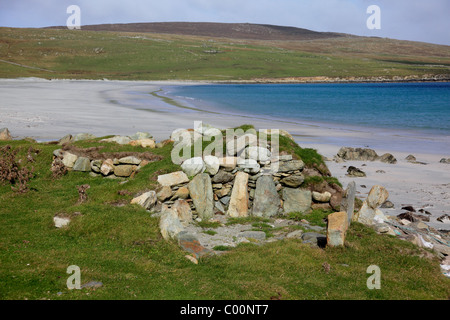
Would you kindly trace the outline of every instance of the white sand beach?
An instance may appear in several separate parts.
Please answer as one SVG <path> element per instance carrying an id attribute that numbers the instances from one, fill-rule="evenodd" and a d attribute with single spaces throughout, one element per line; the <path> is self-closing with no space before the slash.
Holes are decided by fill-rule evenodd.
<path id="1" fill-rule="evenodd" d="M 381 155 L 386 152 L 392 153 L 398 160 L 397 164 L 387 164 L 376 161 L 372 162 L 349 161 L 344 163 L 326 162 L 332 173 L 345 186 L 353 179 L 356 183 L 359 197 L 364 198 L 374 184 L 385 186 L 390 194 L 389 200 L 394 203 L 396 209 L 383 209 L 384 213 L 395 215 L 402 212 L 401 206 L 410 205 L 417 209 L 424 209 L 432 213 L 430 225 L 439 229 L 450 229 L 450 225 L 436 221 L 436 218 L 444 214 L 450 214 L 450 164 L 438 163 L 441 158 L 450 158 L 450 138 L 435 136 L 425 137 L 366 128 L 335 127 L 313 123 L 298 123 L 232 115 L 219 112 L 196 111 L 195 106 L 179 107 L 149 93 L 160 91 L 161 86 L 197 84 L 193 82 L 98 81 L 78 80 L 48 80 L 30 79 L 0 79 L 0 127 L 8 127 L 14 139 L 32 137 L 39 141 L 57 140 L 65 135 L 86 132 L 99 136 L 114 135 L 130 135 L 140 131 L 150 132 L 158 142 L 167 139 L 174 130 L 180 128 L 192 128 L 197 120 L 221 128 L 235 127 L 244 124 L 253 124 L 258 129 L 282 128 L 290 132 L 302 147 L 315 148 L 324 156 L 332 158 L 342 146 L 355 147 L 363 147 L 368 146 Z M 345 175 L 350 164 L 359 168 L 368 174 L 366 178 L 350 178 Z M 427 164 L 416 164 L 406 161 L 405 157 L 412 153 L 418 160 Z M 384 173 L 376 172 L 383 169 Z"/>

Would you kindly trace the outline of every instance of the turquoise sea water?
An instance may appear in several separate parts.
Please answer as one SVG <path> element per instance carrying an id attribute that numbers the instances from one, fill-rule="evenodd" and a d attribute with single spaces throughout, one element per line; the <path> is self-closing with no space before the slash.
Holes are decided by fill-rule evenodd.
<path id="1" fill-rule="evenodd" d="M 437 135 L 450 135 L 450 83 L 382 83 L 378 84 L 284 84 L 192 85 L 167 88 L 165 94 L 190 103 L 194 106 L 205 109 L 218 110 L 225 113 L 234 114 L 251 115 L 271 119 L 285 119 L 325 123 L 337 125 L 341 124 L 348 125 L 405 130 Z"/>

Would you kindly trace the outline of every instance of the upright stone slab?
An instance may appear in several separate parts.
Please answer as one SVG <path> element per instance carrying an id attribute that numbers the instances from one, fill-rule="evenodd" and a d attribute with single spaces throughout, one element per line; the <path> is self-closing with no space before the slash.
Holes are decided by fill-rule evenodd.
<path id="1" fill-rule="evenodd" d="M 296 212 L 306 213 L 310 210 L 312 199 L 311 191 L 302 189 L 284 188 L 283 191 L 283 198 L 284 202 L 283 207 L 285 213 Z"/>
<path id="2" fill-rule="evenodd" d="M 73 170 L 76 171 L 88 172 L 91 171 L 91 163 L 89 159 L 85 157 L 78 157 L 73 166 Z"/>
<path id="3" fill-rule="evenodd" d="M 344 245 L 345 238 L 348 227 L 348 218 L 346 212 L 336 212 L 329 215 L 328 216 L 327 239 L 327 245 L 333 247 L 340 246 Z"/>
<path id="4" fill-rule="evenodd" d="M 165 240 L 175 239 L 178 234 L 185 230 L 179 219 L 177 213 L 175 209 L 171 209 L 165 206 L 163 206 L 159 223 L 160 231 L 162 235 Z"/>
<path id="5" fill-rule="evenodd" d="M 277 214 L 280 206 L 280 198 L 276 189 L 275 184 L 271 175 L 264 175 L 259 177 L 256 183 L 255 195 L 253 202 L 253 210 L 252 212 L 253 216 L 264 217 L 269 217 L 273 216 Z"/>
<path id="6" fill-rule="evenodd" d="M 185 200 L 179 199 L 175 201 L 176 202 L 172 205 L 172 209 L 173 209 L 177 212 L 178 216 L 178 217 L 183 225 L 187 226 L 191 221 L 192 223 L 192 214 L 191 209 L 189 203 Z"/>
<path id="7" fill-rule="evenodd" d="M 214 202 L 213 191 L 211 181 L 209 174 L 205 173 L 202 173 L 197 175 L 189 182 L 188 187 L 190 195 L 192 199 L 197 212 L 199 216 L 202 220 L 208 220 L 213 217 L 214 213 Z"/>
<path id="8" fill-rule="evenodd" d="M 352 220 L 353 220 L 354 210 L 354 205 L 356 193 L 356 183 L 352 180 L 348 185 L 345 193 L 345 197 L 343 197 L 341 205 L 341 210 L 347 212 L 348 220 L 348 224 L 349 226 Z"/>
<path id="9" fill-rule="evenodd" d="M 227 215 L 231 217 L 247 217 L 248 215 L 249 196 L 248 191 L 248 174 L 244 172 L 240 171 L 236 175 L 232 191 L 228 209 Z"/>

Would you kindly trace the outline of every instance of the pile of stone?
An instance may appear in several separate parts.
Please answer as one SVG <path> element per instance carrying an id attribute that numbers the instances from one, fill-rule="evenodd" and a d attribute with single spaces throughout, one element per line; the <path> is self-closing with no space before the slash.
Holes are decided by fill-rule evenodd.
<path id="1" fill-rule="evenodd" d="M 110 138 L 100 140 L 100 142 L 109 142 L 116 143 L 122 145 L 127 145 L 140 146 L 146 148 L 153 148 L 162 147 L 170 141 L 168 140 L 158 143 L 153 139 L 152 135 L 146 132 L 138 132 L 133 135 L 129 136 L 116 135 Z M 88 133 L 78 133 L 80 134 L 73 135 L 69 134 L 58 140 L 58 144 L 62 145 L 79 141 L 88 140 L 97 138 L 96 136 Z"/>
<path id="2" fill-rule="evenodd" d="M 72 136 L 71 134 L 65 136 L 58 141 L 58 144 L 64 146 L 63 148 L 54 150 L 53 155 L 53 166 L 57 160 L 67 168 L 72 171 L 87 172 L 92 176 L 97 176 L 111 178 L 126 178 L 131 177 L 150 161 L 138 155 L 134 156 L 126 156 L 118 158 L 114 157 L 106 159 L 94 159 L 87 156 L 80 156 L 70 150 L 64 150 L 65 147 L 73 142 L 94 139 L 96 138 L 93 134 L 81 133 Z M 171 140 L 167 140 L 156 144 L 149 133 L 138 132 L 131 136 L 115 136 L 111 138 L 100 140 L 102 142 L 114 142 L 122 145 L 127 144 L 149 148 L 163 147 Z"/>
<path id="3" fill-rule="evenodd" d="M 355 185 L 353 181 L 346 190 L 344 199 L 346 203 L 343 208 L 347 207 L 348 222 L 356 221 L 373 228 L 380 234 L 386 234 L 399 237 L 399 238 L 413 243 L 420 247 L 428 249 L 432 249 L 439 258 L 444 259 L 450 255 L 450 238 L 448 234 L 435 229 L 424 223 L 430 220 L 428 216 L 413 213 L 416 211 L 411 207 L 403 207 L 406 212 L 396 216 L 387 216 L 379 209 L 381 205 L 385 203 L 389 197 L 389 193 L 384 187 L 376 185 L 372 187 L 367 197 L 358 212 L 354 213 L 354 203 Z M 424 210 L 422 210 L 426 214 L 430 214 Z"/>
<path id="4" fill-rule="evenodd" d="M 161 233 L 165 239 L 176 239 L 181 246 L 192 254 L 195 259 L 212 252 L 200 243 L 198 234 L 193 231 L 193 221 L 216 221 L 220 217 L 229 218 L 254 216 L 266 218 L 281 217 L 293 212 L 308 213 L 315 208 L 329 209 L 338 208 L 342 200 L 342 188 L 336 185 L 329 185 L 325 180 L 320 184 L 304 187 L 305 178 L 311 175 L 321 175 L 317 170 L 305 167 L 304 161 L 287 154 L 275 155 L 271 154 L 270 143 L 251 145 L 251 141 L 256 141 L 256 135 L 246 134 L 237 137 L 233 142 L 226 145 L 227 154 L 223 157 L 210 156 L 195 157 L 184 160 L 181 164 L 182 170 L 158 176 L 158 186 L 156 190 L 146 192 L 133 199 L 132 203 L 138 204 L 159 216 Z M 196 137 L 196 130 L 189 130 L 182 133 L 188 137 L 181 143 L 176 134 L 171 137 L 175 140 L 174 148 L 183 143 L 187 146 L 195 145 Z M 265 237 L 264 232 L 249 231 L 248 237 L 256 237 L 259 242 Z M 317 234 L 313 237 L 307 233 L 307 242 L 314 238 L 317 244 L 317 238 L 326 239 L 325 235 Z M 330 239 L 330 245 L 344 245 L 333 239 L 337 238 L 334 234 Z M 331 230 L 342 230 L 334 222 Z M 212 129 L 202 130 L 203 135 L 210 134 Z M 247 238 L 240 234 L 236 239 Z M 279 236 L 283 239 L 288 234 Z"/>
<path id="5" fill-rule="evenodd" d="M 140 159 L 135 156 L 128 156 L 117 159 L 118 158 L 104 160 L 100 159 L 91 159 L 87 157 L 77 155 L 69 151 L 65 151 L 61 149 L 58 149 L 53 152 L 54 157 L 52 166 L 57 161 L 61 161 L 64 166 L 70 170 L 90 173 L 91 176 L 101 176 L 109 178 L 124 178 L 131 177 L 143 167 L 149 163 L 149 161 L 145 159 Z"/>
<path id="6" fill-rule="evenodd" d="M 196 157 L 185 160 L 181 165 L 182 171 L 158 176 L 160 187 L 158 200 L 163 204 L 171 206 L 181 193 L 190 203 L 193 213 L 194 219 L 209 220 L 217 211 L 231 217 L 245 217 L 250 216 L 267 217 L 294 212 L 308 213 L 314 205 L 326 205 L 331 208 L 330 202 L 334 195 L 343 191 L 338 188 L 334 189 L 330 187 L 322 192 L 317 191 L 302 187 L 306 176 L 303 171 L 305 167 L 304 162 L 289 155 L 272 156 L 268 146 L 253 146 L 243 143 L 240 148 L 231 149 L 227 147 L 227 156 L 218 158 L 214 156 Z M 244 137 L 239 137 L 235 146 L 239 146 L 240 138 L 243 142 Z M 340 202 L 341 197 L 337 195 L 333 198 Z M 275 173 L 273 167 L 278 169 Z"/>

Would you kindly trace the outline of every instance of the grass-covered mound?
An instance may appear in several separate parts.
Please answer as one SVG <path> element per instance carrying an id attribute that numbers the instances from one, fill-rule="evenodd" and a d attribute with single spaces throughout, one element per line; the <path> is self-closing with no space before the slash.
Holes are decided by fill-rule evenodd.
<path id="1" fill-rule="evenodd" d="M 220 256 L 203 258 L 197 266 L 190 261 L 176 243 L 163 240 L 158 227 L 158 219 L 139 206 L 129 204 L 133 196 L 139 192 L 156 188 L 158 175 L 179 170 L 179 166 L 173 164 L 170 158 L 171 144 L 150 151 L 164 159 L 147 164 L 134 177 L 126 182 L 90 176 L 81 172 L 72 172 L 55 179 L 50 171 L 53 151 L 60 146 L 22 141 L 0 142 L 0 148 L 9 145 L 15 150 L 19 149 L 16 159 L 20 167 L 34 168 L 33 176 L 27 183 L 27 192 L 13 191 L 8 181 L 0 185 L 0 262 L 0 299 L 268 299 L 275 297 L 282 299 L 448 299 L 450 283 L 440 272 L 438 260 L 429 253 L 395 237 L 381 235 L 355 222 L 348 231 L 345 247 L 318 249 L 296 240 L 284 240 L 260 246 L 253 244 L 243 244 Z M 66 284 L 69 275 L 65 272 L 71 264 L 81 267 L 81 282 L 101 281 L 104 285 L 97 289 L 68 290 Z M 95 140 L 76 142 L 75 146 L 82 148 L 103 146 L 100 152 L 147 152 L 144 148 L 99 142 Z M 381 290 L 369 290 L 365 284 L 369 276 L 366 271 L 371 264 L 381 268 Z M 53 223 L 53 217 L 58 213 L 73 214 L 79 212 L 67 227 L 57 229 Z M 78 185 L 90 184 L 87 202 L 78 205 Z M 316 211 L 309 221 L 320 224 L 323 217 Z M 32 153 L 33 160 L 27 161 L 29 147 L 40 151 Z M 308 219 L 308 216 L 293 215 L 292 219 Z"/>

